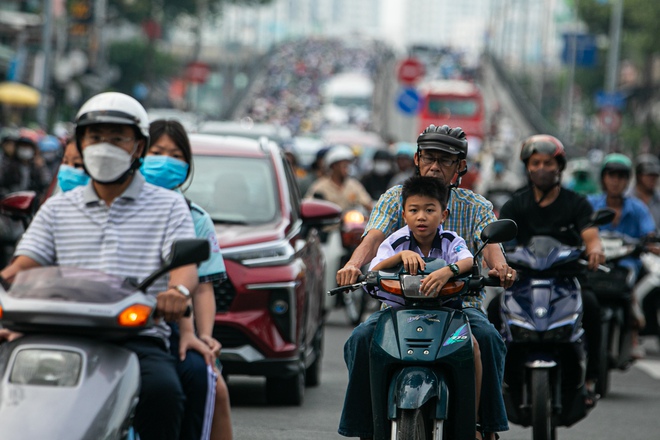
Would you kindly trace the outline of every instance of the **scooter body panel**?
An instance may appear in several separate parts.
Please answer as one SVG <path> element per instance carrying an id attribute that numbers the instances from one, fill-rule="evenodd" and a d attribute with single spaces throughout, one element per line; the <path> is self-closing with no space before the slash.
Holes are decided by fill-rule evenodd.
<path id="1" fill-rule="evenodd" d="M 436 405 L 431 410 L 436 418 L 450 421 L 451 437 L 458 439 L 473 439 L 475 422 L 475 377 L 472 338 L 467 318 L 462 312 L 446 308 L 434 309 L 417 309 L 413 308 L 397 309 L 391 308 L 382 314 L 376 326 L 370 352 L 371 385 L 375 438 L 390 438 L 390 419 L 397 418 L 397 409 L 416 409 L 431 401 Z"/>
<path id="2" fill-rule="evenodd" d="M 27 439 L 120 439 L 123 431 L 128 428 L 138 397 L 140 385 L 140 372 L 137 356 L 132 352 L 117 345 L 84 338 L 61 336 L 26 336 L 0 346 L 0 422 L 3 437 Z M 82 366 L 77 383 L 73 386 L 40 385 L 12 383 L 12 369 L 15 365 L 16 354 L 24 350 L 42 350 L 74 352 L 82 357 Z"/>
<path id="3" fill-rule="evenodd" d="M 541 368 L 549 371 L 548 377 L 553 421 L 553 426 L 569 426 L 585 417 L 587 412 L 584 402 L 585 391 L 586 357 L 582 324 L 583 308 L 580 285 L 575 275 L 580 272 L 572 265 L 581 252 L 547 237 L 535 237 L 528 248 L 519 248 L 506 258 L 519 272 L 519 278 L 513 286 L 505 291 L 501 298 L 501 309 L 503 324 L 502 333 L 507 345 L 503 394 L 509 420 L 514 423 L 529 427 L 532 423 L 532 370 Z"/>

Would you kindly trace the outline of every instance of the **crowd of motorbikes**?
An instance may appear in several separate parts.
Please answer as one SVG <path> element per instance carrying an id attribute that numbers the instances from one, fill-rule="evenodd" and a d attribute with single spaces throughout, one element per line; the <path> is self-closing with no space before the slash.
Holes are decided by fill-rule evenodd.
<path id="1" fill-rule="evenodd" d="M 100 417 L 78 427 L 113 439 L 129 436 L 139 381 L 136 356 L 105 343 L 152 325 L 150 299 L 142 294 L 146 285 L 136 286 L 96 273 L 46 268 L 27 272 L 8 291 L 0 290 L 1 325 L 24 332 L 29 336 L 0 346 L 0 373 L 4 378 L 0 416 L 4 432 L 25 430 L 23 412 L 43 406 L 43 414 L 54 415 L 29 428 L 35 430 L 57 427 L 60 418 L 53 409 L 76 405 L 75 388 L 94 390 L 86 407 Z M 330 290 L 331 307 L 344 307 L 349 322 L 358 325 L 369 301 L 379 300 L 379 291 L 400 294 L 404 305 L 383 315 L 377 326 L 370 354 L 375 438 L 414 439 L 475 438 L 474 372 L 470 329 L 462 312 L 449 306 L 455 298 L 487 286 L 499 286 L 499 280 L 482 276 L 476 266 L 471 274 L 454 279 L 438 298 L 431 299 L 418 294 L 423 276 L 445 265 L 443 260 L 428 261 L 426 271 L 413 276 L 400 269 L 368 273 L 359 283 Z M 507 349 L 503 394 L 510 422 L 531 427 L 533 440 L 556 439 L 556 427 L 573 425 L 590 413 L 585 401 L 586 344 L 595 342 L 586 340 L 581 324 L 583 311 L 577 275 L 587 273 L 582 248 L 563 245 L 550 237 L 534 237 L 528 245 L 507 251 L 507 262 L 518 271 L 518 281 L 498 298 L 501 328 Z M 602 399 L 609 391 L 609 373 L 614 369 L 625 370 L 633 364 L 631 327 L 633 295 L 644 311 L 647 324 L 657 326 L 660 285 L 660 257 L 647 251 L 650 243 L 611 233 L 600 233 L 607 260 L 604 266 L 588 275 L 602 309 L 601 368 L 596 390 Z M 3 242 L 3 262 L 6 266 L 14 244 L 35 213 L 35 193 L 23 192 L 9 195 L 0 202 L 0 214 L 13 229 Z M 364 210 L 346 210 L 335 238 L 341 247 L 339 263 L 342 267 L 357 245 L 368 219 Z M 516 237 L 515 223 L 501 219 L 484 228 L 483 243 L 503 243 Z M 173 259 L 164 266 L 163 271 L 198 258 L 200 242 L 178 243 Z M 618 262 L 630 256 L 640 258 L 645 268 L 638 280 Z M 614 213 L 604 209 L 593 214 L 593 226 L 609 223 Z M 88 291 L 106 291 L 105 300 L 89 306 Z M 75 301 L 62 301 L 62 288 L 70 292 Z M 90 367 L 94 362 L 93 375 L 80 375 L 81 369 Z M 111 407 L 113 416 L 109 418 L 104 415 Z M 108 376 L 108 370 L 122 374 Z"/>
<path id="2" fill-rule="evenodd" d="M 518 271 L 518 281 L 497 298 L 500 330 L 507 347 L 503 393 L 509 421 L 532 429 L 532 440 L 557 439 L 556 427 L 569 427 L 586 417 L 593 406 L 586 403 L 588 392 L 585 381 L 587 358 L 586 344 L 598 344 L 600 372 L 596 393 L 603 399 L 608 393 L 610 372 L 614 369 L 625 370 L 634 363 L 632 330 L 633 294 L 646 309 L 660 292 L 660 257 L 648 251 L 648 243 L 609 233 L 601 233 L 607 261 L 595 272 L 588 271 L 582 248 L 566 246 L 547 236 L 534 237 L 526 246 L 517 246 L 507 251 L 507 262 Z M 474 438 L 474 431 L 464 426 L 474 426 L 474 401 L 468 398 L 474 392 L 469 330 L 462 313 L 448 306 L 452 298 L 483 287 L 500 285 L 498 281 L 484 278 L 476 268 L 468 278 L 452 283 L 453 291 L 432 300 L 418 295 L 420 282 L 426 274 L 443 266 L 444 261 L 428 261 L 426 272 L 413 277 L 401 269 L 368 273 L 358 284 L 333 289 L 328 294 L 347 292 L 361 286 L 371 297 L 378 299 L 380 290 L 401 295 L 404 306 L 380 318 L 371 347 L 371 378 L 375 438 L 411 439 Z M 583 306 L 578 278 L 587 275 L 601 306 L 602 340 L 589 342 L 582 327 Z M 484 242 L 506 242 L 515 236 L 507 222 L 499 220 L 484 230 Z M 621 260 L 631 256 L 640 257 L 647 269 L 637 284 L 629 271 L 618 264 Z M 599 210 L 592 217 L 592 226 L 608 224 L 615 217 L 611 210 Z M 655 307 L 646 317 L 658 319 Z"/>

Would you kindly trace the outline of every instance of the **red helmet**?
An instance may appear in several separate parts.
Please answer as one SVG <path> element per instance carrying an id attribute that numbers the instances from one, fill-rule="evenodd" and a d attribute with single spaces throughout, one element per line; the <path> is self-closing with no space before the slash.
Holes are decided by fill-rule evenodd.
<path id="1" fill-rule="evenodd" d="M 548 154 L 554 157 L 557 161 L 561 171 L 566 167 L 566 154 L 563 144 L 556 137 L 549 135 L 541 134 L 539 135 L 534 135 L 528 138 L 523 142 L 521 150 L 520 159 L 526 164 L 530 157 L 535 153 Z"/>

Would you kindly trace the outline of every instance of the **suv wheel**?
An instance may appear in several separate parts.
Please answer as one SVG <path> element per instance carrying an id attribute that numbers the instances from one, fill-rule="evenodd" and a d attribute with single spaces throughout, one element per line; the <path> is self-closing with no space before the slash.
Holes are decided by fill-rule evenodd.
<path id="1" fill-rule="evenodd" d="M 305 387 L 305 370 L 303 365 L 300 365 L 296 375 L 285 377 L 268 377 L 266 381 L 266 399 L 269 404 L 278 405 L 294 405 L 298 406 L 302 404 Z"/>
<path id="2" fill-rule="evenodd" d="M 321 368 L 323 353 L 323 343 L 324 335 L 323 326 L 320 326 L 317 330 L 317 332 L 313 342 L 313 347 L 315 359 L 306 370 L 305 379 L 305 385 L 311 387 L 317 386 L 320 384 L 321 376 Z"/>

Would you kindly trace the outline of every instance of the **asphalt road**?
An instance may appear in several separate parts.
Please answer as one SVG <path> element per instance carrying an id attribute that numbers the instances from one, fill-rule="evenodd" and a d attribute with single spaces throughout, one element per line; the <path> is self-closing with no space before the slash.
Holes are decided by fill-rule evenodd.
<path id="1" fill-rule="evenodd" d="M 264 380 L 259 378 L 230 377 L 229 383 L 232 405 L 234 436 L 236 440 L 268 439 L 279 440 L 300 440 L 304 439 L 335 440 L 343 438 L 336 433 L 347 380 L 346 369 L 343 360 L 343 343 L 351 333 L 351 328 L 346 322 L 341 310 L 334 310 L 330 315 L 326 326 L 322 381 L 319 387 L 307 388 L 303 405 L 299 407 L 275 407 L 266 405 L 264 394 Z M 642 341 L 647 349 L 647 356 L 643 361 L 637 362 L 628 372 L 613 372 L 611 392 L 607 398 L 600 401 L 588 417 L 569 428 L 559 428 L 557 434 L 559 439 L 590 440 L 602 439 L 647 440 L 660 438 L 658 417 L 660 412 L 660 348 L 656 339 L 646 338 Z M 531 429 L 512 425 L 510 431 L 500 434 L 503 440 L 531 440 Z"/>

